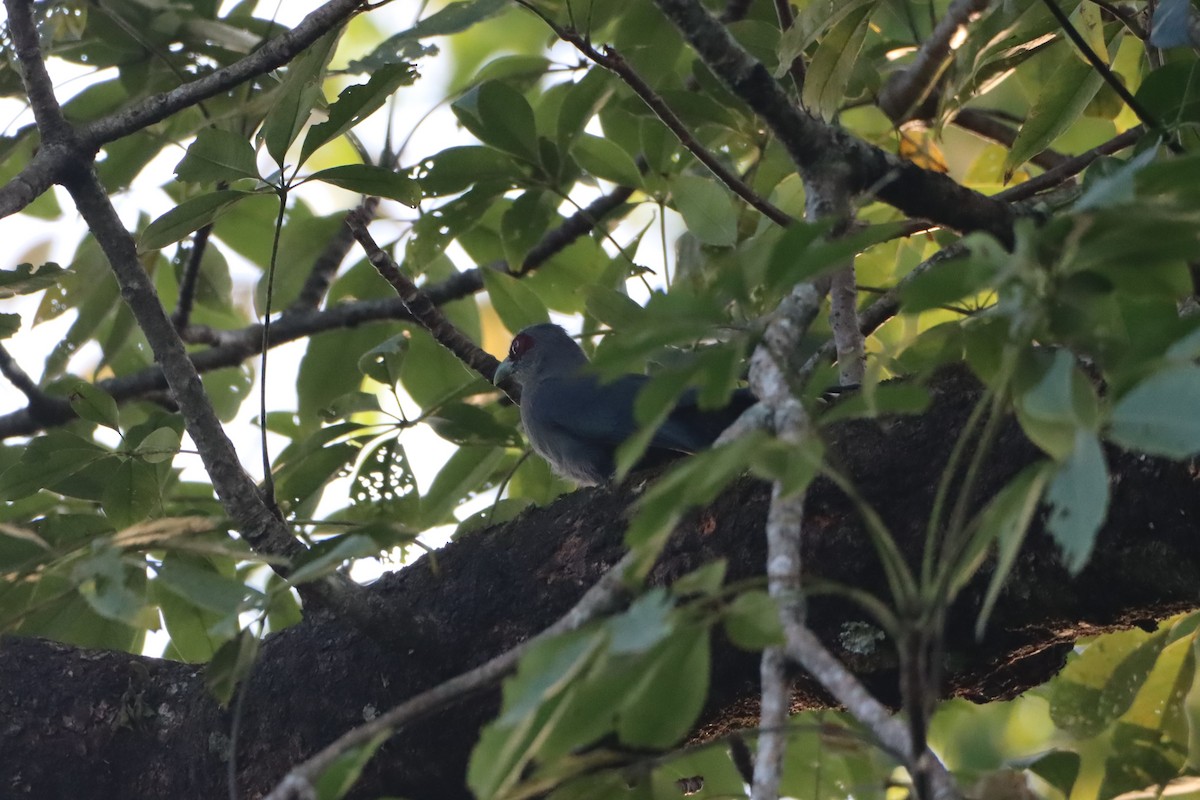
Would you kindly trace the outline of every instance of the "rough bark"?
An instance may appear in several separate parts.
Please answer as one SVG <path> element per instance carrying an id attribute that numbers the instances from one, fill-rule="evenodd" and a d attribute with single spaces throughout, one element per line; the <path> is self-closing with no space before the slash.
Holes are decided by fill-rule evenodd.
<path id="1" fill-rule="evenodd" d="M 258 797 L 296 762 L 356 723 L 523 640 L 561 615 L 619 556 L 627 509 L 638 494 L 638 485 L 577 491 L 504 525 L 469 535 L 409 568 L 380 580 L 373 589 L 401 621 L 419 618 L 414 628 L 438 633 L 400 649 L 378 644 L 332 616 L 311 619 L 267 639 L 246 694 L 238 757 L 240 797 Z M 207 798 L 228 796 L 224 765 L 231 718 L 206 695 L 201 667 L 111 652 L 93 651 L 32 639 L 8 638 L 0 648 L 0 795 L 16 798 Z M 971 633 L 988 566 L 961 597 L 949 622 L 946 693 L 980 701 L 1007 698 L 1052 676 L 1077 636 L 1138 624 L 1200 605 L 1200 502 L 1194 466 L 1110 451 L 1113 507 L 1093 558 L 1081 575 L 1071 579 L 1059 564 L 1054 545 L 1039 529 L 1027 541 L 982 643 Z M 878 509 L 914 560 L 937 478 L 979 388 L 956 370 L 936 379 L 933 406 L 921 415 L 837 424 L 825 433 L 834 457 Z M 479 727 L 497 709 L 496 691 L 472 697 L 401 732 L 379 752 L 353 796 L 465 797 L 464 766 Z M 730 581 L 761 574 L 765 546 L 762 531 L 770 488 L 750 479 L 739 481 L 711 506 L 688 515 L 652 575 L 665 582 L 716 557 L 728 559 Z M 805 572 L 882 591 L 880 567 L 848 502 L 827 483 L 809 490 Z M 716 648 L 710 698 L 697 738 L 756 723 L 758 656 L 723 646 Z M 809 605 L 809 623 L 884 700 L 896 700 L 889 646 L 847 654 L 847 624 L 864 620 L 860 611 L 838 600 L 817 598 Z M 999 437 L 979 496 L 987 497 L 1038 454 L 1010 422 Z M 820 708 L 826 701 L 808 682 L 797 677 L 794 708 Z"/>

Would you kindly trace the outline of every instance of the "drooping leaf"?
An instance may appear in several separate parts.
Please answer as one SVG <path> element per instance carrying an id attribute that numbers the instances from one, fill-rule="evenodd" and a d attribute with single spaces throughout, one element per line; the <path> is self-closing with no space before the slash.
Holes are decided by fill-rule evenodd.
<path id="1" fill-rule="evenodd" d="M 1042 84 L 1041 91 L 1011 147 L 1004 163 L 1004 172 L 1006 180 L 1015 169 L 1046 148 L 1082 116 L 1084 110 L 1103 84 L 1103 76 L 1061 44 L 1053 79 Z"/>
<path id="2" fill-rule="evenodd" d="M 411 64 L 405 62 L 384 66 L 374 72 L 365 84 L 355 84 L 344 89 L 329 109 L 329 115 L 326 121 L 311 127 L 305 137 L 300 156 L 302 164 L 320 147 L 349 131 L 384 105 L 400 86 L 409 85 L 415 80 L 416 74 Z"/>
<path id="3" fill-rule="evenodd" d="M 1108 472 L 1103 451 L 1096 434 L 1079 428 L 1076 432 L 1074 447 L 1058 469 L 1047 490 L 1046 501 L 1051 509 L 1046 525 L 1049 532 L 1061 549 L 1066 567 L 1073 573 L 1079 572 L 1088 561 L 1095 543 L 1096 536 L 1107 515 L 1109 500 Z"/>
<path id="4" fill-rule="evenodd" d="M 733 246 L 737 241 L 737 213 L 731 197 L 725 189 L 712 180 L 694 176 L 680 175 L 672 181 L 671 189 L 674 205 L 683 217 L 689 231 L 705 244 L 720 246 Z"/>

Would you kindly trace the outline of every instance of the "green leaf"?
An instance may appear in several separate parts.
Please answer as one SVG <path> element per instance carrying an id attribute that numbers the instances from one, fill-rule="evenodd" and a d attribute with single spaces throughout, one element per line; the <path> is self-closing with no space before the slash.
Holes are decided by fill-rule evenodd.
<path id="1" fill-rule="evenodd" d="M 994 566 L 976 624 L 976 636 L 981 639 L 988 620 L 1031 524 L 1053 470 L 1048 462 L 1040 462 L 1025 469 L 998 493 L 981 513 L 977 531 L 963 560 L 971 568 L 963 573 L 956 582 L 956 593 L 974 573 L 977 559 L 982 558 L 988 546 L 994 541 L 997 553 Z"/>
<path id="2" fill-rule="evenodd" d="M 254 193 L 237 190 L 221 190 L 189 199 L 157 218 L 146 227 L 139 238 L 138 247 L 143 252 L 162 248 L 179 240 L 219 218 L 240 202 Z"/>
<path id="3" fill-rule="evenodd" d="M 170 461 L 178 453 L 180 445 L 180 434 L 172 428 L 164 426 L 156 429 L 146 436 L 137 446 L 134 453 L 147 462 L 154 464 Z"/>
<path id="4" fill-rule="evenodd" d="M 1078 368 L 1070 351 L 1060 348 L 1055 353 L 1050 366 L 1035 385 L 1014 397 L 1014 403 L 1018 418 L 1027 436 L 1048 454 L 1060 461 L 1068 456 L 1076 446 L 1076 430 L 1093 431 L 1097 426 L 1098 404 L 1091 382 Z"/>
<path id="5" fill-rule="evenodd" d="M 317 800 L 341 800 L 354 786 L 361 776 L 362 770 L 378 750 L 391 736 L 394 731 L 385 729 L 363 745 L 351 749 L 343 753 L 321 773 L 314 784 Z"/>
<path id="6" fill-rule="evenodd" d="M 419 203 L 421 196 L 420 186 L 414 179 L 386 168 L 363 164 L 352 164 L 325 169 L 311 175 L 310 179 L 324 182 L 351 191 L 370 196 L 377 196 L 398 201 L 407 206 L 415 208 Z"/>
<path id="7" fill-rule="evenodd" d="M 1069 797 L 1080 770 L 1082 759 L 1078 753 L 1064 750 L 1054 750 L 1040 756 L 1029 765 L 1027 769 L 1060 791 L 1064 797 Z"/>
<path id="8" fill-rule="evenodd" d="M 505 681 L 503 687 L 503 706 L 501 714 L 483 730 L 479 741 L 472 753 L 467 775 L 467 783 L 477 797 L 498 797 L 520 780 L 527 764 L 538 755 L 538 747 L 545 744 L 547 737 L 538 735 L 562 701 L 563 695 L 594 660 L 606 638 L 594 630 L 584 629 L 536 643 L 521 659 L 516 674 Z"/>
<path id="9" fill-rule="evenodd" d="M 19 314 L 7 313 L 0 313 L 0 339 L 7 338 L 19 331 L 21 326 L 21 318 Z"/>
<path id="10" fill-rule="evenodd" d="M 782 644 L 783 634 L 777 603 L 763 590 L 751 590 L 739 594 L 723 613 L 722 619 L 726 635 L 736 646 L 749 651 L 756 652 L 770 646 Z"/>
<path id="11" fill-rule="evenodd" d="M 79 593 L 96 613 L 107 619 L 131 625 L 153 625 L 154 614 L 147 607 L 145 601 L 145 569 L 133 569 L 125 566 L 118 549 L 98 544 L 94 553 L 74 566 L 71 572 L 72 579 L 78 584 Z"/>
<path id="12" fill-rule="evenodd" d="M 997 276 L 997 265 L 989 259 L 968 258 L 946 260 L 937 263 L 905 284 L 901 290 L 902 308 L 905 313 L 917 313 L 950 305 L 958 301 L 973 297 L 994 287 L 994 282 Z"/>
<path id="13" fill-rule="evenodd" d="M 684 575 L 674 581 L 670 587 L 671 593 L 677 597 L 687 597 L 692 595 L 711 596 L 716 594 L 723 585 L 728 564 L 726 559 L 722 558 L 708 563 L 691 572 Z"/>
<path id="14" fill-rule="evenodd" d="M 233 132 L 214 128 L 205 128 L 200 131 L 174 170 L 178 180 L 196 183 L 230 181 L 246 178 L 260 179 L 254 149 L 247 139 Z"/>
<path id="15" fill-rule="evenodd" d="M 116 402 L 111 395 L 94 385 L 80 380 L 73 387 L 67 396 L 72 408 L 80 418 L 119 431 L 119 414 Z"/>
<path id="16" fill-rule="evenodd" d="M 571 147 L 571 154 L 582 169 L 593 176 L 622 186 L 637 187 L 641 185 L 641 175 L 632 157 L 613 141 L 585 133 L 580 133 Z"/>
<path id="17" fill-rule="evenodd" d="M 308 121 L 311 112 L 321 97 L 321 80 L 343 29 L 339 26 L 324 35 L 289 63 L 283 81 L 276 94 L 264 121 L 260 133 L 268 153 L 282 170 L 287 151 Z"/>
<path id="18" fill-rule="evenodd" d="M 585 302 L 587 313 L 608 326 L 616 328 L 632 324 L 639 318 L 643 311 L 641 306 L 624 293 L 605 286 L 595 285 L 587 288 L 587 298 Z"/>
<path id="19" fill-rule="evenodd" d="M 1125 448 L 1177 459 L 1189 458 L 1200 451 L 1200 417 L 1195 413 L 1200 403 L 1200 367 L 1187 365 L 1171 367 L 1153 374 L 1122 396 L 1112 410 L 1108 437 Z"/>
<path id="20" fill-rule="evenodd" d="M 407 335 L 402 333 L 391 337 L 364 353 L 358 361 L 358 368 L 365 375 L 386 386 L 394 386 L 400 379 L 400 369 L 409 348 L 409 340 Z"/>
<path id="21" fill-rule="evenodd" d="M 205 560 L 169 552 L 156 570 L 159 587 L 176 595 L 199 609 L 210 612 L 222 618 L 231 616 L 247 607 L 247 597 L 256 602 L 264 597 L 263 593 L 234 578 L 225 576 Z"/>
<path id="22" fill-rule="evenodd" d="M 1103 77 L 1088 64 L 1080 60 L 1066 43 L 1059 47 L 1055 68 L 1049 71 L 1054 79 L 1044 81 L 1039 95 L 1005 158 L 1003 172 L 1006 181 L 1015 169 L 1046 148 L 1082 116 L 1084 110 L 1103 84 Z"/>
<path id="23" fill-rule="evenodd" d="M 224 641 L 209 631 L 218 621 L 217 615 L 204 611 L 175 593 L 162 587 L 155 581 L 155 600 L 170 638 L 170 652 L 183 660 L 194 663 L 204 663 L 209 661 Z"/>
<path id="24" fill-rule="evenodd" d="M 1072 574 L 1078 573 L 1087 562 L 1094 546 L 1096 536 L 1106 517 L 1109 500 L 1108 473 L 1103 451 L 1094 433 L 1080 429 L 1076 431 L 1074 448 L 1055 474 L 1046 495 L 1046 503 L 1052 508 L 1045 526 L 1062 551 L 1064 564 Z"/>
<path id="25" fill-rule="evenodd" d="M 822 39 L 808 67 L 803 89 L 804 105 L 828 121 L 838 113 L 845 95 L 845 91 L 863 46 L 874 4 L 859 5 L 845 15 Z"/>
<path id="26" fill-rule="evenodd" d="M 26 446 L 20 461 L 0 474 L 0 499 L 9 500 L 19 499 L 51 485 L 78 472 L 96 461 L 110 455 L 107 451 L 91 442 L 65 431 L 51 431 L 30 441 Z"/>
<path id="27" fill-rule="evenodd" d="M 345 561 L 375 555 L 379 552 L 378 546 L 367 536 L 353 534 L 322 542 L 311 550 L 311 556 L 302 561 L 294 571 L 288 575 L 288 581 L 294 586 L 326 576 L 341 566 Z"/>
<path id="28" fill-rule="evenodd" d="M 524 96 L 504 83 L 490 81 L 473 88 L 452 104 L 451 108 L 460 122 L 482 142 L 534 163 L 538 162 L 538 139 L 533 111 Z"/>
<path id="29" fill-rule="evenodd" d="M 421 499 L 421 516 L 426 527 L 452 521 L 452 512 L 460 503 L 482 489 L 484 482 L 504 459 L 506 455 L 503 448 L 483 446 L 473 446 L 459 448 L 447 461 L 434 479 L 429 489 Z"/>
<path id="30" fill-rule="evenodd" d="M 14 270 L 0 269 L 0 299 L 36 292 L 53 285 L 61 278 L 71 272 L 54 262 L 47 262 L 37 266 L 27 263 L 19 264 Z"/>
<path id="31" fill-rule="evenodd" d="M 153 465 L 138 459 L 126 458 L 121 459 L 109 476 L 100 501 L 106 516 L 117 529 L 128 527 L 147 518 L 155 508 L 161 506 L 161 496 L 157 472 Z"/>
<path id="32" fill-rule="evenodd" d="M 377 70 L 365 84 L 356 84 L 343 89 L 336 101 L 330 106 L 328 120 L 310 128 L 303 143 L 300 158 L 302 164 L 320 147 L 349 131 L 384 105 L 399 87 L 412 84 L 417 74 L 411 64 L 401 63 L 384 66 Z"/>
<path id="33" fill-rule="evenodd" d="M 248 630 L 243 630 L 238 636 L 222 644 L 213 657 L 204 672 L 205 685 L 222 706 L 227 706 L 233 696 L 238 683 L 247 676 L 257 657 L 260 641 Z"/>
<path id="34" fill-rule="evenodd" d="M 498 14 L 508 6 L 508 0 L 464 0 L 460 2 L 452 2 L 419 22 L 413 27 L 394 35 L 381 44 L 364 59 L 350 62 L 350 70 L 358 72 L 371 72 L 383 66 L 394 64 L 399 60 L 405 61 L 435 52 L 437 48 L 421 46 L 418 41 L 423 38 L 447 35 L 464 31 L 476 24 Z"/>
<path id="35" fill-rule="evenodd" d="M 440 196 L 458 193 L 479 182 L 500 181 L 510 185 L 521 179 L 522 171 L 518 163 L 506 154 L 494 148 L 476 145 L 446 148 L 421 162 L 420 185 L 429 196 Z"/>
<path id="36" fill-rule="evenodd" d="M 620 655 L 643 654 L 657 646 L 674 632 L 671 617 L 673 602 L 665 590 L 657 586 L 637 598 L 625 612 L 608 620 L 606 624 L 611 636 L 609 652 Z"/>
<path id="37" fill-rule="evenodd" d="M 516 332 L 530 325 L 549 321 L 549 315 L 545 306 L 533 292 L 517 278 L 495 270 L 485 268 L 481 270 L 486 290 L 494 308 L 507 329 L 511 332 Z"/>
<path id="38" fill-rule="evenodd" d="M 690 730 L 698 717 L 708 693 L 710 661 L 708 628 L 680 630 L 656 650 L 650 664 L 644 667 L 641 676 L 620 700 L 617 731 L 622 742 L 631 746 L 664 749 L 676 744 Z"/>
<path id="39" fill-rule="evenodd" d="M 681 175 L 671 181 L 671 193 L 675 207 L 682 216 L 690 232 L 703 243 L 716 246 L 731 246 L 737 243 L 737 211 L 729 193 L 712 179 Z"/>

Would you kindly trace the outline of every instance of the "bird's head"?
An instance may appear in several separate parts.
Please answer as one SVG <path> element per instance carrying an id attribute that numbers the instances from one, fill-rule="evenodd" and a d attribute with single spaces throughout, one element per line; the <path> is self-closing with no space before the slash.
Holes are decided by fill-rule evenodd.
<path id="1" fill-rule="evenodd" d="M 552 323 L 543 323 L 526 327 L 518 332 L 511 343 L 508 355 L 497 368 L 493 381 L 497 386 L 510 377 L 525 388 L 548 377 L 565 376 L 576 372 L 587 363 L 587 357 L 577 342 L 568 335 L 562 327 Z"/>

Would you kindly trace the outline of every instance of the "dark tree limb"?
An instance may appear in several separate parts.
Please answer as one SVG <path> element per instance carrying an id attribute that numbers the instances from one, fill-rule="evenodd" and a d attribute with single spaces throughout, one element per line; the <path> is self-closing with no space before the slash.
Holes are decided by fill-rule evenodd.
<path id="1" fill-rule="evenodd" d="M 383 579 L 368 591 L 401 622 L 418 618 L 440 636 L 407 647 L 388 646 L 336 619 L 314 617 L 268 638 L 247 689 L 239 747 L 239 784 L 246 796 L 263 795 L 290 769 L 363 721 L 486 661 L 553 623 L 620 557 L 629 506 L 642 491 L 636 481 L 628 486 L 581 490 L 501 526 L 457 540 L 436 555 Z M 11 798 L 116 800 L 224 796 L 228 717 L 207 694 L 199 667 L 119 653 L 87 650 L 30 639 L 8 638 L 0 646 L 0 790 Z M 946 662 L 952 666 L 942 692 L 978 701 L 1005 699 L 1042 682 L 1059 669 L 1074 639 L 1197 608 L 1200 582 L 1200 499 L 1189 465 L 1107 450 L 1114 494 L 1110 514 L 1089 565 L 1073 579 L 1060 564 L 1053 543 L 1039 527 L 1031 533 L 981 642 L 974 638 L 975 619 L 991 575 L 988 564 L 960 596 L 948 617 Z M 956 437 L 979 395 L 980 386 L 956 370 L 934 381 L 932 408 L 920 415 L 836 424 L 823 433 L 831 452 L 892 530 L 903 552 L 917 564 L 933 491 Z M 471 697 L 400 732 L 375 757 L 353 797 L 466 798 L 465 762 L 479 726 L 496 714 L 496 692 Z M 732 486 L 711 506 L 686 516 L 650 577 L 656 583 L 669 581 L 714 558 L 728 558 L 728 581 L 761 578 L 766 556 L 763 532 L 770 488 L 746 479 Z M 853 505 L 828 483 L 817 481 L 807 497 L 804 573 L 875 591 L 885 582 Z M 723 644 L 715 649 L 709 700 L 698 730 L 706 740 L 756 723 L 758 657 Z M 873 652 L 849 653 L 840 646 L 842 632 L 865 621 L 861 610 L 835 598 L 813 598 L 807 615 L 814 632 L 886 704 L 897 702 L 893 652 L 887 643 Z M 979 496 L 981 503 L 1040 454 L 1010 420 L 1001 428 Z M 828 708 L 829 697 L 801 674 L 793 676 L 794 708 Z"/>
<path id="2" fill-rule="evenodd" d="M 337 230 L 316 260 L 296 300 L 284 312 L 284 316 L 301 311 L 314 310 L 319 307 L 330 287 L 342 262 L 349 253 L 355 241 L 352 231 L 347 224 L 342 224 Z M 357 214 L 367 219 L 374 218 L 380 202 L 379 197 L 369 197 L 364 199 L 358 208 L 347 212 L 347 220 L 351 214 Z"/>
<path id="3" fill-rule="evenodd" d="M 796 108 L 768 71 L 733 40 L 726 30 L 697 0 L 653 0 L 660 10 L 672 21 L 710 69 L 771 128 L 806 178 L 818 171 L 838 173 L 852 193 L 868 193 L 910 215 L 961 231 L 984 230 L 1005 242 L 1011 242 L 1014 212 L 1008 205 L 965 188 L 944 174 L 928 171 L 885 152 Z"/>
<path id="4" fill-rule="evenodd" d="M 170 317 L 177 330 L 187 329 L 194 304 L 196 292 L 204 256 L 214 224 L 210 223 L 197 230 L 193 236 L 179 286 L 179 294 L 176 309 Z"/>

